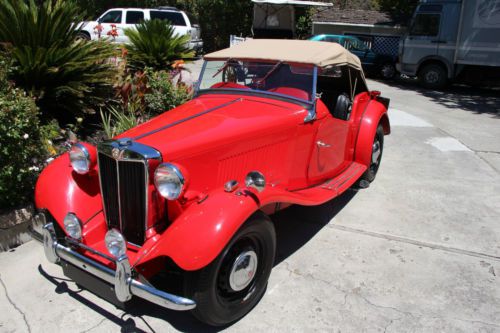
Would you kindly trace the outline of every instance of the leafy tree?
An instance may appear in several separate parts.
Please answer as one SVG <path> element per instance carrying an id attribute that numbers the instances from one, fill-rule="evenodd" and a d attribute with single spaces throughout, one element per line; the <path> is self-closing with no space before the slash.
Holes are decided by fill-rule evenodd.
<path id="1" fill-rule="evenodd" d="M 186 35 L 180 36 L 176 34 L 174 28 L 166 22 L 161 20 L 149 20 L 137 25 L 134 29 L 130 28 L 125 30 L 125 34 L 130 40 L 131 44 L 125 46 L 128 52 L 127 59 L 129 66 L 136 69 L 141 69 L 149 67 L 155 70 L 170 69 L 173 63 L 177 60 L 192 58 L 195 54 L 187 45 L 190 37 Z"/>
<path id="2" fill-rule="evenodd" d="M 251 32 L 253 13 L 253 3 L 248 0 L 197 0 L 197 7 L 202 34 L 204 42 L 204 50 L 211 51 L 223 48 L 229 46 L 229 38 L 231 34 L 235 35 L 250 36 Z"/>
<path id="3" fill-rule="evenodd" d="M 102 100 L 100 93 L 111 87 L 110 81 L 113 77 L 114 70 L 107 60 L 115 55 L 114 47 L 105 41 L 95 42 L 85 41 L 76 39 L 79 30 L 76 24 L 82 17 L 80 8 L 73 1 L 53 0 L 44 2 L 39 6 L 32 0 L 28 1 L 12 0 L 0 0 L 0 40 L 10 49 L 14 62 L 12 77 L 17 86 L 24 88 L 28 93 L 36 98 L 37 104 L 45 115 L 52 116 L 64 121 L 71 121 L 75 115 L 87 111 Z"/>
<path id="4" fill-rule="evenodd" d="M 374 4 L 382 11 L 387 12 L 392 18 L 395 22 L 402 23 L 407 25 L 415 9 L 418 4 L 419 0 L 374 0 Z"/>

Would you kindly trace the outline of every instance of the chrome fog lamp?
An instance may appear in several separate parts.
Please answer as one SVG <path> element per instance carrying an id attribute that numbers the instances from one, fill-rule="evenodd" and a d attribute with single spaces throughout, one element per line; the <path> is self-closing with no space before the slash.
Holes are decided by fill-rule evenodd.
<path id="1" fill-rule="evenodd" d="M 63 222 L 66 233 L 72 238 L 76 240 L 81 240 L 82 236 L 82 230 L 81 223 L 77 216 L 76 215 L 72 213 L 68 213 L 65 217 Z"/>
<path id="2" fill-rule="evenodd" d="M 168 163 L 161 163 L 157 168 L 155 172 L 154 180 L 156 188 L 163 197 L 169 200 L 176 200 L 181 194 L 183 190 L 185 182 L 185 179 L 181 172 L 175 165 Z"/>
<path id="3" fill-rule="evenodd" d="M 258 191 L 259 193 L 263 191 L 265 187 L 266 183 L 264 175 L 261 172 L 257 171 L 252 171 L 247 174 L 247 175 L 245 179 L 245 184 L 248 188 L 252 188 Z"/>
<path id="4" fill-rule="evenodd" d="M 74 171 L 79 174 L 86 174 L 89 172 L 91 163 L 90 155 L 87 149 L 84 145 L 77 143 L 71 147 L 71 149 L 69 153 L 70 161 Z"/>
<path id="5" fill-rule="evenodd" d="M 111 229 L 106 233 L 105 238 L 105 242 L 107 249 L 115 258 L 119 258 L 126 254 L 126 241 L 124 237 L 119 231 L 115 229 Z"/>

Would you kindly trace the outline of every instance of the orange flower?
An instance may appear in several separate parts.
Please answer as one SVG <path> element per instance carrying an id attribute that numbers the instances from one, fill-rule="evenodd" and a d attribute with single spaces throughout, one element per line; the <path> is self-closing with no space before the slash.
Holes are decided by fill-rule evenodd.
<path id="1" fill-rule="evenodd" d="M 172 67 L 173 69 L 182 68 L 185 62 L 182 60 L 177 60 L 173 62 Z"/>

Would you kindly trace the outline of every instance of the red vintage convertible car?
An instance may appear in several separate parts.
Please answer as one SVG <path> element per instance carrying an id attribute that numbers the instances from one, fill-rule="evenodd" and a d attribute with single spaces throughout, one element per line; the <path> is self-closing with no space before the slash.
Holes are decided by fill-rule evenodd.
<path id="1" fill-rule="evenodd" d="M 95 147 L 87 143 L 79 143 L 44 169 L 36 186 L 36 206 L 39 211 L 34 224 L 34 232 L 39 231 L 48 261 L 61 264 L 65 275 L 104 298 L 120 306 L 135 296 L 172 310 L 191 310 L 198 319 L 210 325 L 222 325 L 233 322 L 246 314 L 263 295 L 275 259 L 276 235 L 269 215 L 292 204 L 318 205 L 335 198 L 359 180 L 366 185 L 374 179 L 380 164 L 385 136 L 391 132 L 387 112 L 389 100 L 380 96 L 380 91 L 368 91 L 359 59 L 337 44 L 308 41 L 276 40 L 252 40 L 230 48 L 206 55 L 194 99 L 147 122 Z"/>

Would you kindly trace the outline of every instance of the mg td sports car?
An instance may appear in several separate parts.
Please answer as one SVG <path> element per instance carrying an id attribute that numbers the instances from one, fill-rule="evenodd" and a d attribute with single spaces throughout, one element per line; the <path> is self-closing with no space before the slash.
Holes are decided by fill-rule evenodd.
<path id="1" fill-rule="evenodd" d="M 64 274 L 86 288 L 119 306 L 126 304 L 134 296 L 173 310 L 191 310 L 198 319 L 210 325 L 223 325 L 236 321 L 250 311 L 263 295 L 274 263 L 276 247 L 276 235 L 270 215 L 292 204 L 313 206 L 321 204 L 338 196 L 357 182 L 367 185 L 374 180 L 382 158 L 384 135 L 391 133 L 387 111 L 389 100 L 376 91 L 368 91 L 359 59 L 337 44 L 322 42 L 286 40 L 253 40 L 206 55 L 194 98 L 186 103 L 97 146 L 81 142 L 47 166 L 40 175 L 35 190 L 37 212 L 32 231 L 41 237 L 47 259 L 62 266 Z"/>

